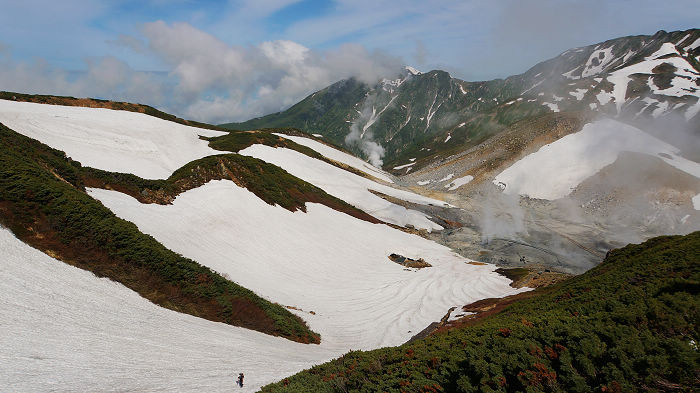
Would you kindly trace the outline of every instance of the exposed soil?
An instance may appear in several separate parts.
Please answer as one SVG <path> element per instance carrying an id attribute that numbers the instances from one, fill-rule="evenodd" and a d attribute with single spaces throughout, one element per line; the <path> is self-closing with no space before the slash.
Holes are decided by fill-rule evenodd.
<path id="1" fill-rule="evenodd" d="M 570 274 L 554 272 L 542 266 L 534 266 L 530 265 L 522 268 L 499 268 L 494 271 L 512 280 L 511 287 L 518 288 L 528 287 L 531 288 L 537 288 L 549 286 L 565 280 L 574 276 Z"/>
<path id="2" fill-rule="evenodd" d="M 417 260 L 405 257 L 404 256 L 392 253 L 388 257 L 391 261 L 400 265 L 411 268 L 419 269 L 428 267 L 432 267 L 432 265 L 428 263 L 422 258 L 420 258 Z"/>

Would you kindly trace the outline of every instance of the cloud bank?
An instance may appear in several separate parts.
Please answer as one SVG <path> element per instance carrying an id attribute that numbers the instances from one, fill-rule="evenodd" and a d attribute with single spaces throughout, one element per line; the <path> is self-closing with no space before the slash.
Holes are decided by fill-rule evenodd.
<path id="1" fill-rule="evenodd" d="M 168 23 L 158 21 L 144 24 L 138 37 L 121 35 L 116 43 L 153 56 L 166 65 L 169 71 L 157 73 L 134 70 L 126 63 L 112 56 L 86 59 L 86 71 L 72 72 L 50 66 L 40 58 L 29 63 L 16 61 L 4 51 L 0 56 L 0 85 L 2 89 L 24 92 L 97 97 L 146 103 L 191 119 L 214 123 L 245 120 L 252 117 L 284 109 L 311 93 L 339 80 L 352 77 L 369 84 L 377 82 L 381 77 L 397 75 L 401 71 L 402 60 L 377 50 L 371 51 L 358 44 L 347 44 L 325 51 L 313 50 L 290 40 L 266 41 L 253 46 L 230 45 L 187 23 Z"/>

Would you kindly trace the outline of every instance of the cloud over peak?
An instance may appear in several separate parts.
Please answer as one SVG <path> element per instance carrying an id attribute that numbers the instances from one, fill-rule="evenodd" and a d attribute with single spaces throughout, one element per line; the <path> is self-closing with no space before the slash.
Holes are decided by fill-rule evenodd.
<path id="1" fill-rule="evenodd" d="M 0 82 L 4 89 L 33 93 L 66 94 L 143 102 L 190 118 L 214 123 L 240 120 L 284 109 L 311 93 L 341 79 L 353 77 L 367 83 L 373 83 L 386 76 L 394 76 L 400 72 L 402 60 L 378 51 L 369 51 L 361 45 L 347 44 L 325 51 L 313 50 L 293 41 L 285 40 L 267 41 L 248 47 L 231 45 L 187 23 L 170 23 L 158 21 L 144 24 L 139 37 L 124 35 L 119 37 L 118 42 L 154 57 L 167 67 L 167 71 L 159 74 L 133 70 L 127 63 L 111 56 L 86 59 L 87 70 L 72 74 L 39 61 L 32 63 L 17 62 L 10 57 L 6 58 L 0 73 Z"/>

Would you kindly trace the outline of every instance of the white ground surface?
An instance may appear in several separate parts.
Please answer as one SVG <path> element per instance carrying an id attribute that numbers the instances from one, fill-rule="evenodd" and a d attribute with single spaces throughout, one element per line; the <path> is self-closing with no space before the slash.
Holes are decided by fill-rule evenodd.
<path id="1" fill-rule="evenodd" d="M 649 154 L 657 157 L 669 164 L 700 179 L 700 164 L 686 159 L 677 155 L 678 149 L 631 126 L 609 119 L 586 124 L 581 131 L 566 136 L 521 159 L 495 177 L 494 183 L 502 183 L 506 185 L 504 193 L 526 195 L 533 198 L 553 200 L 566 196 L 580 183 L 617 159 L 620 152 L 627 151 Z"/>
<path id="2" fill-rule="evenodd" d="M 270 206 L 250 192 L 229 181 L 214 181 L 178 196 L 172 205 L 141 204 L 130 196 L 114 191 L 93 189 L 89 192 L 119 216 L 135 223 L 141 231 L 151 235 L 170 249 L 230 276 L 232 280 L 273 301 L 305 310 L 300 314 L 323 338 L 324 346 L 348 349 L 365 349 L 402 343 L 431 322 L 439 319 L 449 307 L 476 299 L 513 293 L 506 279 L 492 272 L 494 266 L 472 266 L 445 247 L 417 236 L 404 233 L 384 225 L 365 222 L 318 204 L 307 204 L 307 214 L 299 211 L 293 213 L 278 206 Z M 387 259 L 392 252 L 413 258 L 424 258 L 434 267 L 409 271 Z"/>
<path id="3" fill-rule="evenodd" d="M 0 385 L 3 391 L 225 391 L 233 389 L 236 372 L 246 372 L 246 390 L 255 390 L 260 386 L 335 357 L 350 350 L 400 344 L 445 313 L 449 308 L 483 298 L 509 295 L 516 292 L 503 277 L 493 272 L 494 266 L 474 266 L 437 243 L 378 224 L 371 224 L 316 204 L 308 204 L 308 213 L 290 211 L 266 204 L 255 195 L 229 181 L 214 181 L 178 196 L 173 205 L 144 205 L 118 191 L 90 190 L 91 195 L 171 249 L 230 276 L 235 281 L 272 300 L 304 310 L 296 312 L 322 335 L 322 345 L 304 345 L 219 323 L 210 322 L 157 307 L 120 285 L 59 262 L 21 243 L 5 230 L 0 230 L 0 247 L 3 251 L 0 269 L 0 349 Z M 434 267 L 419 270 L 406 269 L 388 260 L 387 254 L 394 252 L 413 258 L 425 257 Z"/>
<path id="4" fill-rule="evenodd" d="M 441 226 L 429 220 L 425 214 L 387 201 L 373 194 L 369 190 L 377 191 L 405 201 L 422 204 L 446 205 L 443 201 L 433 199 L 378 183 L 290 149 L 282 148 L 275 148 L 264 145 L 256 144 L 240 151 L 240 154 L 252 156 L 281 167 L 293 175 L 319 187 L 328 193 L 341 199 L 383 221 L 402 226 L 411 225 L 417 228 L 431 231 L 435 229 L 440 230 Z"/>
<path id="5" fill-rule="evenodd" d="M 218 136 L 226 133 L 187 126 L 139 113 L 98 108 L 75 107 L 0 100 L 0 122 L 17 132 L 65 152 L 69 156 L 83 165 L 115 172 L 132 173 L 143 178 L 156 179 L 169 177 L 174 170 L 191 161 L 202 157 L 222 153 L 208 147 L 207 141 L 198 139 L 198 135 L 209 136 Z"/>
<path id="6" fill-rule="evenodd" d="M 121 285 L 58 261 L 22 243 L 7 230 L 0 227 L 0 348 L 0 390 L 4 392 L 89 392 L 108 391 L 131 392 L 199 392 L 254 391 L 261 386 L 338 355 L 339 351 L 316 345 L 304 345 L 245 329 L 205 320 L 158 307 Z M 241 390 L 233 383 L 239 371 L 246 374 L 246 386 Z"/>
<path id="7" fill-rule="evenodd" d="M 275 135 L 291 140 L 296 143 L 306 146 L 316 151 L 329 159 L 343 163 L 386 182 L 393 183 L 391 176 L 382 170 L 356 157 L 319 142 L 309 138 L 275 133 Z"/>
<path id="8" fill-rule="evenodd" d="M 466 184 L 473 180 L 473 176 L 471 175 L 467 175 L 459 178 L 457 178 L 447 185 L 444 187 L 449 189 L 449 191 L 453 191 Z"/>

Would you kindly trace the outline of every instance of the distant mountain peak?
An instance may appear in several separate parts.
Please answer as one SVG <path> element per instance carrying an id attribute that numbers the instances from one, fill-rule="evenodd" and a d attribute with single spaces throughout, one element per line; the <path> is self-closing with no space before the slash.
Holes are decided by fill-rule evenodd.
<path id="1" fill-rule="evenodd" d="M 415 75 L 420 75 L 424 73 L 411 66 L 406 65 L 405 68 L 410 74 Z"/>
<path id="2" fill-rule="evenodd" d="M 392 79 L 384 79 L 372 86 L 356 82 L 337 84 L 303 100 L 286 111 L 240 123 L 229 124 L 231 128 L 248 129 L 291 126 L 313 133 L 322 134 L 330 141 L 348 148 L 358 155 L 369 156 L 362 149 L 347 142 L 353 123 L 362 126 L 361 136 L 384 149 L 383 166 L 397 175 L 404 175 L 456 149 L 468 149 L 503 131 L 518 121 L 554 112 L 593 113 L 622 118 L 641 126 L 655 119 L 681 118 L 691 127 L 700 128 L 700 29 L 690 29 L 685 31 L 659 32 L 655 34 L 621 37 L 590 45 L 570 49 L 553 58 L 543 61 L 521 74 L 489 81 L 470 82 L 452 78 L 446 71 L 434 70 L 425 73 L 406 65 L 403 72 Z M 401 167 L 411 158 L 417 158 L 417 164 L 411 167 Z"/>

